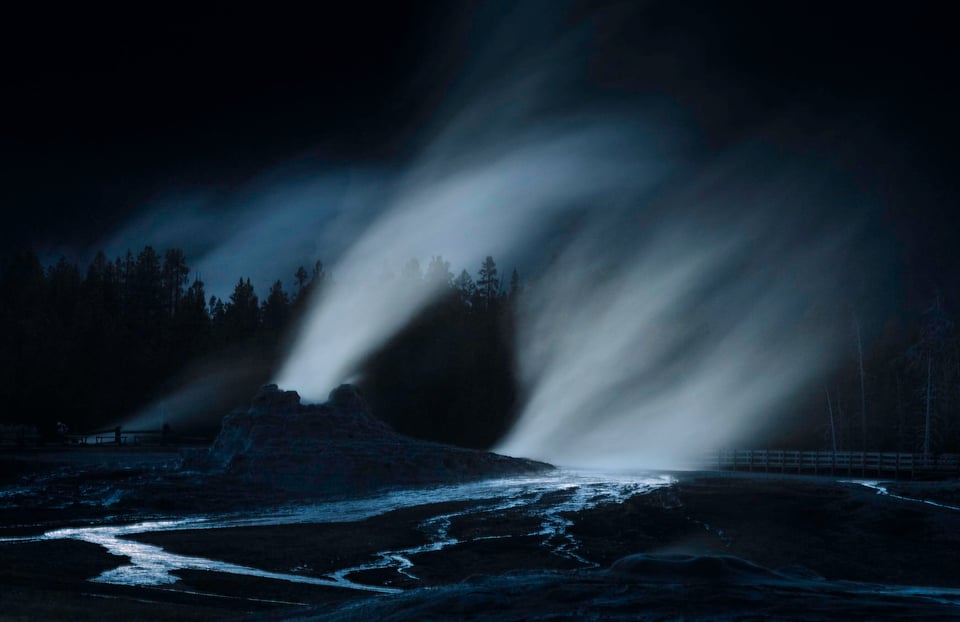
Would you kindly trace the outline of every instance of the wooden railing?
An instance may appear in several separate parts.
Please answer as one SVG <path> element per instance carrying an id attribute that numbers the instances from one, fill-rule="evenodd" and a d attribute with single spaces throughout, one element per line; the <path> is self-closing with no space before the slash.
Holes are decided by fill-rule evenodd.
<path id="1" fill-rule="evenodd" d="M 706 459 L 706 466 L 720 470 L 729 470 L 759 472 L 862 476 L 891 476 L 895 478 L 905 477 L 909 478 L 925 476 L 960 476 L 960 454 L 931 454 L 927 456 L 912 453 L 878 452 L 762 450 L 719 450 L 715 457 Z"/>
<path id="2" fill-rule="evenodd" d="M 0 425 L 0 445 L 11 445 L 20 447 L 24 447 L 28 445 L 36 445 L 40 443 L 42 439 L 37 428 L 31 425 Z"/>

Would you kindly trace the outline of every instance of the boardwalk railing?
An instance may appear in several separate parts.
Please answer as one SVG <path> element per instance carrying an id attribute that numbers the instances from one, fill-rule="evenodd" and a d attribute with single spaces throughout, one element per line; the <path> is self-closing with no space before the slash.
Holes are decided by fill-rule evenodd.
<path id="1" fill-rule="evenodd" d="M 40 443 L 42 439 L 36 426 L 28 425 L 0 425 L 0 445 L 11 445 L 20 447 L 24 447 L 28 445 L 36 445 Z"/>
<path id="2" fill-rule="evenodd" d="M 960 454 L 931 454 L 927 456 L 912 453 L 858 452 L 841 451 L 835 452 L 776 450 L 729 450 L 721 449 L 715 457 L 707 460 L 707 467 L 723 470 L 782 473 L 893 477 L 960 476 Z"/>

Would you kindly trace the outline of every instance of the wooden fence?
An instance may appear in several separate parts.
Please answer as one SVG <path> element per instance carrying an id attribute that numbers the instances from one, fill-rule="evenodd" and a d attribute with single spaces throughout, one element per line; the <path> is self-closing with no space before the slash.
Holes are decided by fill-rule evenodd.
<path id="1" fill-rule="evenodd" d="M 20 447 L 24 447 L 30 445 L 39 445 L 42 439 L 35 425 L 0 425 L 0 446 L 5 445 L 10 445 Z"/>
<path id="2" fill-rule="evenodd" d="M 780 473 L 891 477 L 895 478 L 960 477 L 960 454 L 931 454 L 927 456 L 913 453 L 801 451 L 779 450 L 719 450 L 714 458 L 707 460 L 707 467 L 722 470 Z"/>

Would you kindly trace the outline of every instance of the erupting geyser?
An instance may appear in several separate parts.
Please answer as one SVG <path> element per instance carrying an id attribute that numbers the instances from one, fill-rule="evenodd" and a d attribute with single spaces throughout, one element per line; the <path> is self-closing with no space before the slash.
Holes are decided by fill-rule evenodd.
<path id="1" fill-rule="evenodd" d="M 834 317 L 844 311 L 838 300 L 850 238 L 838 222 L 826 227 L 821 217 L 834 200 L 817 180 L 784 167 L 760 172 L 747 157 L 686 173 L 680 192 L 670 185 L 647 197 L 628 173 L 638 164 L 615 157 L 622 145 L 584 133 L 579 140 L 542 143 L 504 155 L 504 159 L 428 183 L 373 225 L 337 267 L 340 281 L 320 298 L 278 380 L 312 397 L 353 373 L 365 356 L 396 333 L 430 300 L 431 289 L 412 290 L 399 280 L 387 281 L 379 288 L 350 287 L 393 257 L 430 248 L 460 247 L 459 257 L 477 258 L 489 247 L 508 252 L 540 243 L 551 221 L 574 211 L 573 198 L 592 206 L 578 211 L 578 228 L 565 234 L 564 248 L 535 279 L 521 302 L 517 341 L 524 403 L 521 417 L 497 451 L 566 465 L 614 468 L 683 467 L 719 447 L 736 443 L 763 421 L 778 417 L 786 403 L 834 362 Z M 573 146 L 592 147 L 590 158 L 569 155 Z"/>
<path id="2" fill-rule="evenodd" d="M 577 41 L 532 42 L 526 30 L 506 31 L 503 40 L 517 45 L 513 70 L 504 72 L 502 60 L 482 62 L 448 108 L 433 117 L 445 121 L 409 162 L 318 193 L 316 208 L 308 201 L 270 201 L 264 231 L 283 230 L 284 236 L 242 235 L 264 255 L 278 255 L 308 231 L 343 230 L 325 258 L 332 278 L 319 291 L 274 381 L 318 402 L 335 386 L 357 379 L 366 360 L 407 325 L 441 292 L 441 282 L 415 287 L 387 274 L 415 258 L 422 264 L 440 255 L 456 270 L 475 268 L 490 254 L 507 269 L 517 266 L 529 284 L 517 323 L 517 353 L 521 399 L 519 421 L 497 449 L 562 465 L 616 467 L 681 466 L 717 447 L 734 444 L 762 423 L 778 416 L 786 403 L 833 364 L 836 316 L 849 317 L 849 305 L 840 294 L 852 255 L 850 230 L 857 194 L 846 192 L 826 162 L 817 165 L 777 148 L 777 129 L 764 128 L 763 143 L 719 149 L 705 148 L 684 113 L 645 98 L 611 108 L 609 102 L 564 98 L 589 69 L 577 53 Z M 337 215 L 325 224 L 302 216 L 313 212 Z M 315 240 L 326 243 L 330 234 L 321 231 Z M 546 31 L 563 25 L 543 22 Z"/>
<path id="3" fill-rule="evenodd" d="M 438 292 L 441 284 L 413 289 L 399 279 L 383 278 L 385 267 L 401 265 L 412 257 L 424 260 L 438 254 L 458 266 L 477 266 L 486 255 L 514 255 L 541 239 L 558 217 L 584 205 L 606 205 L 625 195 L 635 195 L 655 179 L 656 165 L 644 165 L 641 135 L 602 124 L 574 130 L 549 126 L 515 135 L 490 148 L 474 144 L 473 149 L 434 153 L 409 174 L 388 206 L 332 268 L 336 280 L 322 292 L 276 380 L 279 385 L 296 387 L 306 399 L 321 399 L 332 386 L 351 379 L 361 361 L 408 323 Z M 380 278 L 378 287 L 356 286 Z"/>
<path id="4" fill-rule="evenodd" d="M 353 385 L 342 385 L 332 390 L 326 403 L 318 405 L 302 405 L 296 391 L 284 391 L 272 384 L 263 387 L 247 410 L 234 412 L 225 417 L 221 431 L 207 454 L 197 457 L 195 467 L 222 473 L 241 482 L 290 492 L 314 495 L 374 490 L 386 486 L 456 482 L 502 475 L 542 472 L 553 468 L 548 464 L 422 441 L 402 436 L 368 412 L 365 402 Z"/>
<path id="5" fill-rule="evenodd" d="M 632 250 L 609 250 L 617 235 L 607 227 L 588 232 L 552 266 L 524 300 L 518 331 L 518 354 L 526 397 L 521 417 L 496 451 L 547 460 L 555 464 L 612 469 L 697 467 L 711 451 L 740 442 L 761 422 L 777 419 L 785 403 L 833 363 L 836 350 L 833 340 L 830 301 L 837 298 L 840 240 L 834 233 L 798 246 L 784 243 L 792 236 L 762 215 L 763 208 L 793 208 L 786 200 L 760 195 L 753 218 L 739 218 L 724 222 L 705 222 L 701 215 L 674 205 L 669 224 L 650 222 Z"/>

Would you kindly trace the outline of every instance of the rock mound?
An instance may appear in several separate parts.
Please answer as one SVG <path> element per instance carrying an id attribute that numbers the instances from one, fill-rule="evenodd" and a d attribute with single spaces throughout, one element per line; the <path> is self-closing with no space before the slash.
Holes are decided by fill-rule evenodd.
<path id="1" fill-rule="evenodd" d="M 553 468 L 548 464 L 419 440 L 403 436 L 369 413 L 360 392 L 352 385 L 342 385 L 331 392 L 326 404 L 304 405 L 295 391 L 282 391 L 275 385 L 266 385 L 257 394 L 248 410 L 231 413 L 224 418 L 221 431 L 204 460 L 204 466 L 249 483 L 302 494 L 319 494 L 362 491 L 388 486 L 456 482 L 489 477 L 541 471 Z"/>

